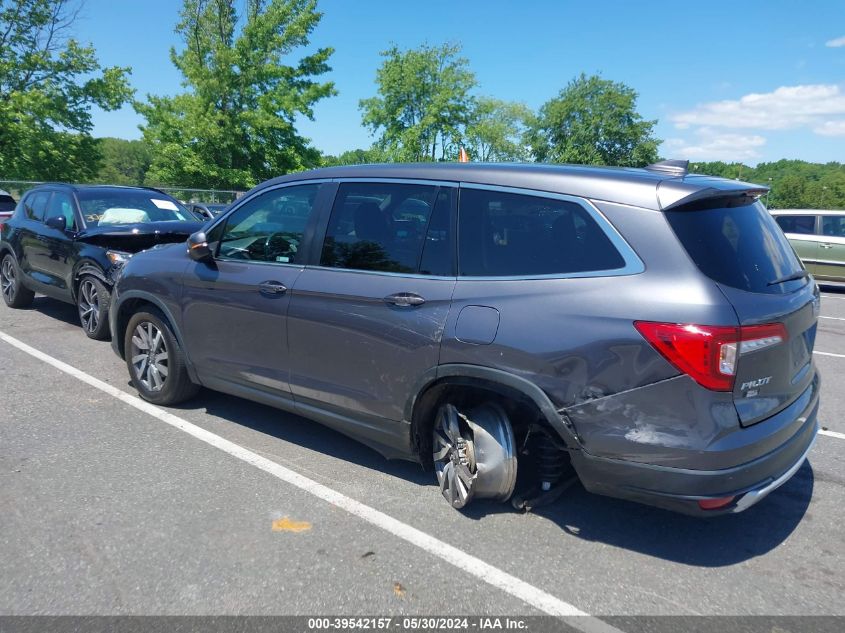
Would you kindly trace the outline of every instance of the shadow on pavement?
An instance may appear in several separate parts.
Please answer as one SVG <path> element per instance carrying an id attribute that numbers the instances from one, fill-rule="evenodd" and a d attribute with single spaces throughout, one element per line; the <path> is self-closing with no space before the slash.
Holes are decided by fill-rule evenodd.
<path id="1" fill-rule="evenodd" d="M 80 319 L 76 306 L 44 296 L 38 295 L 34 300 L 31 306 L 25 310 L 34 310 L 47 316 L 71 325 L 80 326 Z M 84 334 L 80 327 L 80 334 L 84 336 Z"/>

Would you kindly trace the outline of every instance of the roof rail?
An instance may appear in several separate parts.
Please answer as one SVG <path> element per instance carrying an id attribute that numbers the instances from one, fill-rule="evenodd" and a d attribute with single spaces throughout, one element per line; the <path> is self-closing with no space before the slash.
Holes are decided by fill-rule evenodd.
<path id="1" fill-rule="evenodd" d="M 689 160 L 670 159 L 672 160 L 664 160 L 647 166 L 645 169 L 651 171 L 663 173 L 674 176 L 681 177 L 688 175 Z"/>

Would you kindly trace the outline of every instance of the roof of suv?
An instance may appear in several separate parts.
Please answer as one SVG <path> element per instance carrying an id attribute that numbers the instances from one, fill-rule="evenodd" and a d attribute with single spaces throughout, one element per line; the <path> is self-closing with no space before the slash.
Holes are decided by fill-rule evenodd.
<path id="1" fill-rule="evenodd" d="M 104 184 L 100 185 L 76 184 L 57 182 L 43 182 L 29 190 L 31 191 L 43 188 L 48 188 L 63 187 L 68 188 L 76 192 L 94 190 L 127 190 L 150 191 L 173 197 L 160 190 L 152 187 L 144 187 L 124 185 L 112 185 Z"/>
<path id="2" fill-rule="evenodd" d="M 739 181 L 703 175 L 674 175 L 653 169 L 540 164 L 486 163 L 418 163 L 414 164 L 387 164 L 329 167 L 285 175 L 264 183 L 262 187 L 291 181 L 324 178 L 379 178 L 453 181 L 539 190 L 662 210 L 666 210 L 698 199 L 728 195 L 760 195 L 768 191 L 767 187 Z"/>

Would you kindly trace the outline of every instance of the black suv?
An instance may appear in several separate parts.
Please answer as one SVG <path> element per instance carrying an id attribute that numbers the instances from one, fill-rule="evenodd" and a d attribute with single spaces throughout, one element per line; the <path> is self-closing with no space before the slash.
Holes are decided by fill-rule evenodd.
<path id="1" fill-rule="evenodd" d="M 181 242 L 202 226 L 187 209 L 173 198 L 155 189 L 109 186 L 76 186 L 65 184 L 50 184 L 36 187 L 24 195 L 11 218 L 0 226 L 0 288 L 5 303 L 14 309 L 30 306 L 36 292 L 77 305 L 83 329 L 89 337 L 103 340 L 109 336 L 107 312 L 115 272 L 135 253 L 160 243 Z"/>

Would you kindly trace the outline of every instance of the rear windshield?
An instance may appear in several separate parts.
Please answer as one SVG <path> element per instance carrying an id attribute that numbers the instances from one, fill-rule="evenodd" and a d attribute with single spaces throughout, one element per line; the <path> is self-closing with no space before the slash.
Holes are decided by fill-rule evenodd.
<path id="1" fill-rule="evenodd" d="M 16 203 L 12 197 L 7 195 L 0 195 L 0 212 L 5 212 L 12 211 L 16 208 Z"/>
<path id="2" fill-rule="evenodd" d="M 182 205 L 168 196 L 154 191 L 134 190 L 82 190 L 77 195 L 83 216 L 88 226 L 98 226 L 173 221 L 196 221 L 195 217 Z"/>
<path id="3" fill-rule="evenodd" d="M 704 274 L 719 283 L 751 292 L 776 294 L 792 292 L 805 284 L 807 279 L 777 282 L 804 270 L 803 266 L 775 221 L 760 203 L 744 198 L 695 204 L 681 210 L 665 212 L 669 223 L 694 262 Z"/>

